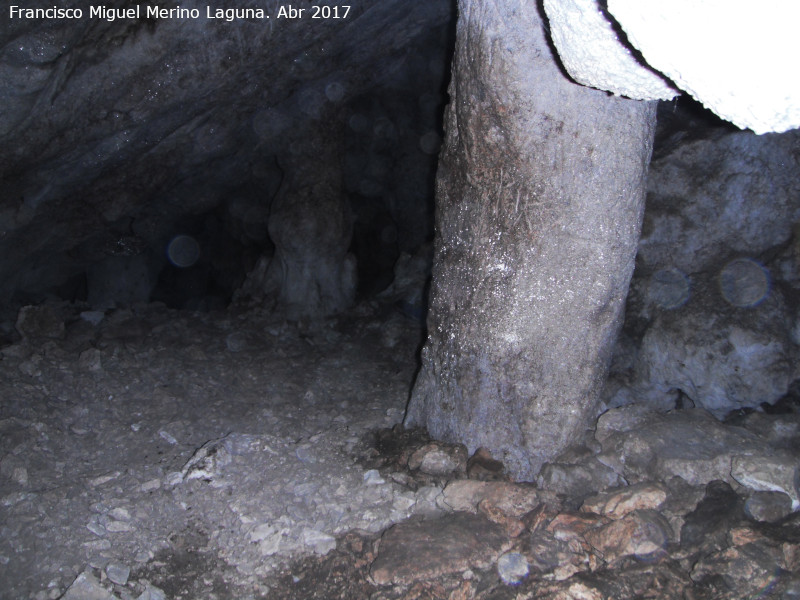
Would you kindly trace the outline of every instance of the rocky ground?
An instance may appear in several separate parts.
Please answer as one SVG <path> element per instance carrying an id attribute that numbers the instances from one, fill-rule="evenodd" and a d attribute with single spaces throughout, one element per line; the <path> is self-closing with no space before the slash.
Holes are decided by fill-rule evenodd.
<path id="1" fill-rule="evenodd" d="M 401 421 L 421 340 L 420 324 L 389 305 L 371 303 L 341 317 L 317 323 L 287 323 L 265 312 L 185 313 L 154 305 L 99 313 L 60 303 L 22 310 L 16 325 L 23 338 L 3 347 L 0 372 L 0 599 L 130 600 L 327 598 L 440 599 L 800 598 L 800 512 L 800 416 L 796 397 L 789 396 L 768 412 L 742 412 L 721 423 L 698 408 L 660 414 L 634 405 L 605 412 L 591 432 L 529 484 L 507 481 L 501 464 L 480 450 L 470 458 L 463 447 L 432 442 L 423 433 L 394 427 Z"/>

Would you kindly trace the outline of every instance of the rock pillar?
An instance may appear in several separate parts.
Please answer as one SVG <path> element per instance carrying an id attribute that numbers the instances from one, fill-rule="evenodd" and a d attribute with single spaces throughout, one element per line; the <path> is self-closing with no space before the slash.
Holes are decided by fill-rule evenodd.
<path id="1" fill-rule="evenodd" d="M 536 3 L 519 0 L 458 0 L 459 18 L 444 142 L 437 177 L 435 254 L 427 341 L 406 417 L 407 426 L 423 425 L 437 438 L 465 443 L 471 451 L 486 446 L 519 479 L 532 479 L 542 466 L 581 435 L 594 416 L 622 314 L 632 271 L 643 211 L 645 175 L 651 152 L 656 103 L 629 100 L 575 84 L 563 74 L 548 44 Z"/>
<path id="2" fill-rule="evenodd" d="M 320 317 L 343 310 L 353 301 L 356 287 L 355 258 L 347 253 L 352 236 L 352 219 L 349 203 L 344 194 L 342 179 L 342 137 L 334 114 L 325 114 L 328 118 L 314 121 L 302 143 L 291 146 L 284 162 L 285 176 L 281 189 L 272 206 L 268 226 L 269 234 L 275 246 L 275 254 L 269 269 L 268 281 L 277 284 L 279 301 L 290 318 L 309 317 Z"/>

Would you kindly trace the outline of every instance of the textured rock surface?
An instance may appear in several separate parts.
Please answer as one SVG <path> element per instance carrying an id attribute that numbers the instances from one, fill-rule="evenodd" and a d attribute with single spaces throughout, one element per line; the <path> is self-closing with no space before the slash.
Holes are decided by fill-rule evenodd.
<path id="1" fill-rule="evenodd" d="M 145 18 L 144 11 L 154 3 L 142 3 L 142 18 L 108 20 L 89 16 L 87 6 L 81 19 L 4 18 L 0 32 L 0 100 L 0 176 L 4 182 L 0 206 L 0 319 L 8 319 L 22 303 L 37 303 L 50 295 L 85 300 L 102 309 L 156 299 L 178 308 L 222 308 L 262 257 L 278 274 L 251 287 L 253 293 L 272 291 L 271 297 L 306 312 L 336 310 L 353 298 L 355 264 L 344 258 L 352 242 L 367 277 L 387 286 L 398 251 L 412 251 L 431 236 L 432 179 L 440 135 L 441 85 L 445 81 L 451 8 L 447 2 L 419 3 L 411 11 L 404 2 L 351 3 L 347 18 L 311 19 L 310 2 L 294 2 L 307 18 L 277 19 L 279 4 L 237 2 L 237 8 L 263 8 L 271 19 L 207 19 L 202 5 L 199 18 Z M 175 240 L 178 234 L 191 235 L 200 251 L 192 265 Z M 268 230 L 273 200 L 281 187 L 285 192 L 275 206 L 282 215 Z M 227 5 L 216 0 L 207 3 L 211 11 Z M 103 6 L 118 8 L 129 3 L 115 0 Z"/>
<path id="2" fill-rule="evenodd" d="M 669 525 L 664 518 L 655 511 L 638 510 L 630 513 L 618 520 L 590 531 L 585 536 L 588 543 L 602 554 L 603 558 L 608 564 L 628 556 L 633 556 L 641 560 L 652 560 L 666 553 L 666 548 L 669 538 L 673 536 Z"/>
<path id="3" fill-rule="evenodd" d="M 387 531 L 381 539 L 379 551 L 371 570 L 372 579 L 378 584 L 401 583 L 406 584 L 455 572 L 461 572 L 473 567 L 486 568 L 497 560 L 498 556 L 511 546 L 502 528 L 481 516 L 464 513 L 456 513 L 431 522 L 410 522 L 396 525 Z"/>
<path id="4" fill-rule="evenodd" d="M 683 0 L 666 5 L 657 1 L 615 0 L 600 4 L 591 0 L 550 1 L 544 3 L 551 27 L 553 41 L 566 69 L 575 80 L 583 84 L 638 99 L 670 98 L 676 93 L 672 85 L 692 95 L 717 114 L 743 128 L 752 128 L 756 133 L 781 132 L 800 126 L 800 85 L 775 74 L 791 70 L 792 57 L 797 54 L 798 44 L 788 23 L 800 16 L 795 7 L 765 5 L 757 11 L 730 9 L 714 1 Z"/>
<path id="5" fill-rule="evenodd" d="M 584 502 L 580 510 L 586 512 L 592 512 L 604 515 L 614 519 L 618 519 L 635 510 L 657 509 L 661 507 L 667 498 L 666 490 L 660 484 L 640 483 L 588 498 Z"/>
<path id="6" fill-rule="evenodd" d="M 779 521 L 789 515 L 792 509 L 792 501 L 789 495 L 782 492 L 770 491 L 755 492 L 745 501 L 744 509 L 747 516 L 757 521 L 774 522 Z"/>
<path id="7" fill-rule="evenodd" d="M 797 296 L 800 268 L 796 225 L 800 220 L 800 192 L 798 186 L 800 134 L 795 131 L 780 135 L 757 136 L 751 133 L 722 133 L 684 145 L 651 164 L 648 180 L 648 204 L 626 311 L 626 323 L 615 353 L 611 377 L 603 396 L 608 405 L 616 406 L 634 401 L 667 410 L 681 402 L 703 407 L 720 417 L 732 410 L 776 403 L 800 375 Z"/>
<path id="8" fill-rule="evenodd" d="M 787 243 L 793 237 L 793 227 L 800 219 L 800 212 L 797 149 L 800 144 L 800 131 L 792 131 L 785 134 L 757 136 L 749 132 L 734 132 L 715 139 L 700 140 L 685 144 L 667 156 L 652 162 L 648 171 L 648 188 L 647 209 L 637 256 L 637 267 L 651 273 L 659 269 L 676 268 L 689 275 L 721 268 L 728 261 L 737 256 L 759 257 L 765 252 Z"/>
<path id="9" fill-rule="evenodd" d="M 719 115 L 743 128 L 750 128 L 757 133 L 782 132 L 800 126 L 800 88 L 797 83 L 775 74 L 791 70 L 792 57 L 798 53 L 798 42 L 789 23 L 800 17 L 798 6 L 765 5 L 756 11 L 727 7 L 713 1 L 680 0 L 666 4 L 652 0 L 641 2 L 637 0 L 609 0 L 608 9 L 620 25 L 632 46 L 641 52 L 648 65 L 661 73 Z M 714 22 L 715 26 L 710 30 L 708 24 Z M 675 36 L 680 31 L 679 44 Z"/>
<path id="10" fill-rule="evenodd" d="M 615 94 L 645 100 L 670 99 L 679 93 L 659 75 L 640 63 L 630 50 L 620 42 L 619 36 L 607 14 L 602 13 L 597 2 L 593 0 L 545 0 L 544 6 L 550 26 L 551 36 L 563 65 L 572 78 L 581 84 L 609 91 Z"/>
<path id="11" fill-rule="evenodd" d="M 447 135 L 437 175 L 437 233 L 427 343 L 423 351 L 423 363 L 409 406 L 405 424 L 426 426 L 434 437 L 466 444 L 471 454 L 482 445 L 505 464 L 511 476 L 528 480 L 584 431 L 595 412 L 628 285 L 639 228 L 645 171 L 651 152 L 655 105 L 615 98 L 566 80 L 548 48 L 537 7 L 513 2 L 491 5 L 475 0 L 461 3 L 446 125 Z"/>
<path id="12" fill-rule="evenodd" d="M 773 291 L 770 298 L 752 308 L 738 308 L 722 305 L 717 297 L 709 301 L 701 297 L 692 299 L 685 307 L 658 315 L 650 324 L 642 340 L 633 370 L 633 390 L 625 389 L 623 395 L 612 400 L 619 401 L 631 394 L 639 401 L 667 410 L 675 407 L 681 393 L 697 406 L 706 409 L 719 418 L 736 409 L 774 403 L 786 394 L 791 384 L 800 374 L 800 349 L 790 336 L 790 320 L 779 292 Z"/>
<path id="13" fill-rule="evenodd" d="M 732 450 L 746 452 L 756 447 L 758 440 L 753 436 L 747 436 L 745 432 L 732 431 L 720 424 L 705 412 L 697 410 L 692 414 L 686 411 L 663 415 L 654 415 L 645 423 L 633 429 L 610 436 L 603 442 L 603 452 L 598 456 L 601 461 L 616 469 L 628 479 L 643 479 L 655 469 L 664 468 L 671 475 L 677 475 L 694 485 L 703 484 L 709 481 L 729 477 Z"/>
<path id="14" fill-rule="evenodd" d="M 33 336 L 1 350 L 0 415 L 0 596 L 4 598 L 43 600 L 67 592 L 73 599 L 135 597 L 146 592 L 148 582 L 169 592 L 167 598 L 204 598 L 227 589 L 234 599 L 258 591 L 261 579 L 298 554 L 330 555 L 340 534 L 352 529 L 377 532 L 431 506 L 429 490 L 421 490 L 419 507 L 415 493 L 353 463 L 370 431 L 399 423 L 413 373 L 413 356 L 420 339 L 419 325 L 408 319 L 392 349 L 381 345 L 380 319 L 328 321 L 299 330 L 260 310 L 236 316 L 191 315 L 158 307 L 111 311 L 95 326 L 79 317 L 79 307 L 49 306 L 48 332 L 60 314 L 64 338 Z"/>
<path id="15" fill-rule="evenodd" d="M 724 424 L 697 409 L 662 416 L 630 405 L 602 415 L 593 439 L 560 454 L 563 480 L 553 490 L 522 483 L 460 479 L 463 469 L 435 477 L 410 467 L 445 446 L 399 426 L 420 334 L 417 322 L 408 318 L 395 345 L 385 345 L 382 331 L 396 316 L 375 317 L 378 306 L 362 305 L 356 314 L 320 323 L 288 325 L 262 310 L 239 314 L 188 314 L 159 307 L 109 311 L 95 324 L 79 315 L 82 307 L 50 306 L 48 331 L 59 315 L 65 320 L 64 338 L 32 337 L 2 349 L 0 424 L 0 578 L 10 599 L 177 600 L 181 598 L 292 600 L 317 596 L 339 600 L 397 600 L 407 598 L 498 600 L 584 597 L 613 598 L 641 597 L 655 589 L 661 599 L 740 599 L 753 591 L 755 582 L 769 582 L 775 594 L 789 594 L 800 562 L 800 512 L 785 514 L 790 497 L 753 489 L 787 481 L 797 463 L 798 415 L 748 415 Z M 599 464 L 634 484 L 601 493 L 604 483 L 568 467 Z M 721 473 L 727 459 L 728 481 L 700 481 Z"/>
<path id="16" fill-rule="evenodd" d="M 731 476 L 738 482 L 755 490 L 764 491 L 777 491 L 788 495 L 791 499 L 793 509 L 800 508 L 800 466 L 796 452 L 792 453 L 781 453 L 766 457 L 762 455 L 741 455 L 735 454 L 732 459 Z"/>

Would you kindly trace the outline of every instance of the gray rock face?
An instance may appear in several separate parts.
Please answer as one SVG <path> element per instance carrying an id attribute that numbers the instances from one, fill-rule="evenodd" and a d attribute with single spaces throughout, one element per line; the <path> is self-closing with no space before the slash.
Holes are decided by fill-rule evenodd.
<path id="1" fill-rule="evenodd" d="M 353 259 L 346 257 L 353 228 L 349 197 L 368 197 L 374 211 L 389 221 L 380 225 L 372 215 L 356 215 L 360 228 L 377 237 L 385 226 L 404 237 L 356 248 L 368 264 L 376 247 L 412 250 L 430 234 L 430 181 L 436 158 L 450 7 L 447 2 L 391 3 L 351 3 L 347 19 L 278 19 L 272 8 L 253 2 L 239 3 L 266 10 L 271 19 L 206 19 L 204 6 L 199 18 L 149 18 L 108 20 L 100 18 L 65 19 L 7 18 L 0 27 L 0 177 L 4 182 L 0 206 L 0 300 L 14 315 L 21 304 L 38 302 L 50 295 L 87 300 L 98 309 L 156 299 L 178 308 L 214 307 L 214 294 L 229 298 L 261 255 L 281 265 L 274 298 L 297 312 L 334 312 L 351 299 L 355 284 Z M 176 234 L 193 234 L 200 250 L 196 265 L 188 266 L 167 250 Z M 320 146 L 317 132 L 338 127 L 337 137 Z M 298 186 L 300 170 L 319 177 L 304 178 L 309 187 Z M 287 165 L 287 156 L 301 157 L 305 165 Z M 136 239 L 142 247 L 127 248 L 117 242 Z M 273 212 L 271 206 L 279 189 L 285 190 Z M 216 0 L 208 3 L 212 11 L 226 5 Z M 392 259 L 379 267 L 391 274 Z M 335 181 L 326 170 L 337 170 Z"/>
<path id="2" fill-rule="evenodd" d="M 800 375 L 800 353 L 796 300 L 800 269 L 796 224 L 800 221 L 800 165 L 796 159 L 800 133 L 794 131 L 762 136 L 741 132 L 688 143 L 652 164 L 648 178 L 648 203 L 626 315 L 625 333 L 616 349 L 611 380 L 603 395 L 610 407 L 639 401 L 666 411 L 687 400 L 721 417 L 732 410 L 777 402 Z"/>
<path id="3" fill-rule="evenodd" d="M 648 174 L 647 209 L 637 256 L 637 269 L 650 273 L 662 268 L 675 268 L 689 274 L 721 269 L 726 262 L 740 256 L 759 257 L 766 251 L 786 243 L 792 237 L 794 224 L 800 221 L 800 211 L 797 149 L 800 144 L 800 132 L 795 130 L 782 134 L 755 135 L 750 132 L 737 132 L 712 140 L 701 140 L 682 146 L 672 154 L 651 164 Z"/>
<path id="4" fill-rule="evenodd" d="M 640 224 L 646 165 L 650 157 L 655 106 L 614 97 L 574 84 L 564 77 L 550 52 L 536 7 L 465 1 L 461 3 L 444 145 L 437 177 L 437 231 L 427 343 L 423 353 L 423 365 L 410 402 L 406 425 L 425 425 L 434 437 L 466 444 L 471 454 L 481 445 L 503 461 L 512 477 L 531 480 L 545 463 L 574 441 L 593 417 L 627 291 Z M 507 11 L 518 16 L 507 20 L 499 16 Z"/>
<path id="5" fill-rule="evenodd" d="M 800 375 L 797 365 L 797 348 L 790 336 L 789 319 L 778 291 L 760 305 L 749 309 L 739 309 L 726 306 L 717 299 L 708 301 L 701 297 L 678 310 L 664 312 L 655 318 L 644 335 L 634 367 L 637 388 L 636 399 L 667 409 L 673 408 L 678 390 L 690 398 L 695 404 L 708 410 L 720 418 L 733 409 L 775 402 L 785 394 L 793 380 Z"/>

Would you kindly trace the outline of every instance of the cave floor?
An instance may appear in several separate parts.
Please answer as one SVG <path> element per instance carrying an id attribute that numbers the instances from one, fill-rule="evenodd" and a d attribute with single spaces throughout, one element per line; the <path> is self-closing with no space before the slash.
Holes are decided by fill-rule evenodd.
<path id="1" fill-rule="evenodd" d="M 364 303 L 346 315 L 319 322 L 288 322 L 263 310 L 190 314 L 154 304 L 100 314 L 61 304 L 32 312 L 24 328 L 27 338 L 0 349 L 0 600 L 255 600 L 302 599 L 441 600 L 681 598 L 800 598 L 800 512 L 789 513 L 787 494 L 767 491 L 760 496 L 730 479 L 730 452 L 739 452 L 789 474 L 797 463 L 800 412 L 781 417 L 754 413 L 735 423 L 722 424 L 702 412 L 644 413 L 637 407 L 615 409 L 600 419 L 589 448 L 577 447 L 543 471 L 537 486 L 507 481 L 491 460 L 468 460 L 463 447 L 432 442 L 422 433 L 389 429 L 401 422 L 423 336 L 421 324 L 387 305 Z M 639 458 L 660 453 L 665 460 L 655 472 Z M 447 475 L 435 470 L 452 460 L 456 470 Z M 797 494 L 797 478 L 783 487 Z M 718 466 L 727 454 L 727 472 Z"/>
<path id="2" fill-rule="evenodd" d="M 256 310 L 238 315 L 185 313 L 153 305 L 111 312 L 96 326 L 74 314 L 66 316 L 66 333 L 58 339 L 29 339 L 3 349 L 0 365 L 0 449 L 3 476 L 0 485 L 0 598 L 58 598 L 83 571 L 108 576 L 134 597 L 146 591 L 147 580 L 171 598 L 257 598 L 267 591 L 265 577 L 294 555 L 327 552 L 336 543 L 332 537 L 351 530 L 378 531 L 413 514 L 414 497 L 356 464 L 370 432 L 400 422 L 413 378 L 422 326 L 392 310 L 376 316 L 377 305 L 362 305 L 366 313 L 317 323 L 289 323 Z"/>

